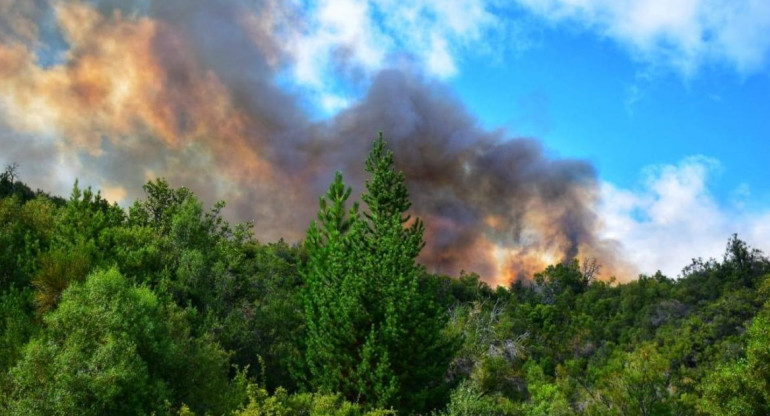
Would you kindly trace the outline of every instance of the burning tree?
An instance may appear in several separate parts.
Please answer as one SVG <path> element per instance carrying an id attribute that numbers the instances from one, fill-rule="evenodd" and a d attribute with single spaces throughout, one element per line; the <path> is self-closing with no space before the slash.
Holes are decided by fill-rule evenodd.
<path id="1" fill-rule="evenodd" d="M 418 219 L 411 221 L 405 213 L 410 205 L 404 174 L 393 169 L 393 155 L 380 135 L 366 161 L 366 170 L 371 176 L 362 199 L 368 206 L 362 216 L 356 203 L 348 210 L 345 206 L 352 190 L 345 186 L 341 173 L 337 173 L 326 196 L 321 198 L 317 222 L 311 223 L 306 242 L 308 261 L 303 271 L 305 286 L 303 297 L 307 324 L 306 362 L 310 387 L 323 392 L 341 392 L 347 399 L 382 407 L 393 406 L 400 410 L 417 411 L 431 408 L 446 392 L 442 379 L 453 353 L 453 342 L 441 335 L 448 318 L 430 293 L 418 289 L 423 268 L 415 262 L 423 245 L 423 223 Z"/>

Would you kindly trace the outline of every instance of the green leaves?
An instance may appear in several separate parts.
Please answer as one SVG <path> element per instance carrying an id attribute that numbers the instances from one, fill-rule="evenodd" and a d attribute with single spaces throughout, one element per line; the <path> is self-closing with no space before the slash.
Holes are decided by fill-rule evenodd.
<path id="1" fill-rule="evenodd" d="M 767 414 L 770 410 L 770 303 L 766 303 L 761 311 L 754 319 L 749 329 L 746 357 L 730 364 L 722 364 L 715 371 L 708 375 L 702 388 L 704 400 L 699 405 L 699 409 L 709 414 L 722 415 Z"/>
<path id="2" fill-rule="evenodd" d="M 424 243 L 422 239 L 423 225 L 418 219 L 405 228 L 409 217 L 404 214 L 410 205 L 403 174 L 393 169 L 393 153 L 387 149 L 380 134 L 366 162 L 366 170 L 372 175 L 366 184 L 367 191 L 362 197 L 368 208 L 360 217 L 356 204 L 348 211 L 345 206 L 352 191 L 344 185 L 341 174 L 337 173 L 325 197 L 321 197 L 318 221 L 311 224 L 305 244 L 309 259 L 301 272 L 304 280 L 303 297 L 307 328 L 306 353 L 308 382 L 311 388 L 323 392 L 340 392 L 349 400 L 382 407 L 393 406 L 406 412 L 429 409 L 438 405 L 446 391 L 442 379 L 451 358 L 453 343 L 444 337 L 443 331 L 448 315 L 431 299 L 435 294 L 418 292 L 419 282 L 424 269 L 415 262 Z"/>
<path id="3" fill-rule="evenodd" d="M 228 396 L 227 355 L 208 339 L 191 337 L 189 327 L 180 310 L 163 302 L 146 287 L 134 287 L 116 270 L 92 274 L 83 284 L 73 284 L 64 293 L 58 308 L 45 316 L 46 330 L 26 347 L 22 358 L 11 371 L 11 391 L 8 409 L 10 414 L 148 414 L 154 411 L 162 412 L 168 402 L 175 406 L 185 403 L 197 411 L 222 412 L 233 404 L 224 402 Z"/>
<path id="4" fill-rule="evenodd" d="M 403 174 L 394 168 L 395 156 L 379 135 L 365 164 L 368 177 L 361 211 L 341 173 L 335 175 L 301 246 L 256 241 L 250 222 L 232 227 L 222 216 L 223 201 L 209 209 L 187 188 L 173 188 L 161 178 L 145 185 L 146 197 L 126 211 L 76 184 L 69 200 L 53 198 L 0 174 L 0 414 L 159 414 L 328 415 L 434 414 L 444 407 L 448 415 L 770 414 L 770 314 L 768 310 L 770 261 L 733 236 L 722 260 L 696 260 L 675 280 L 658 273 L 621 284 L 594 280 L 595 264 L 581 267 L 575 259 L 548 267 L 533 280 L 491 290 L 477 274 L 461 274 L 460 279 L 429 275 L 417 261 L 423 244 L 424 223 L 409 216 L 409 194 Z M 256 375 L 261 383 L 246 395 L 246 387 Z"/>
<path id="5" fill-rule="evenodd" d="M 374 142 L 370 153 L 365 162 L 365 169 L 371 176 L 370 180 L 366 181 L 366 192 L 361 198 L 367 205 L 368 211 L 365 215 L 375 227 L 397 216 L 402 224 L 407 222 L 410 217 L 402 215 L 411 207 L 409 196 L 403 173 L 394 169 L 394 154 L 386 146 L 381 132 Z"/>
<path id="6" fill-rule="evenodd" d="M 36 290 L 35 298 L 39 313 L 45 313 L 55 308 L 64 290 L 72 283 L 82 281 L 88 273 L 91 267 L 91 260 L 80 246 L 69 250 L 61 249 L 52 250 L 41 255 L 39 269 L 32 282 Z"/>
<path id="7" fill-rule="evenodd" d="M 0 295 L 0 390 L 2 386 L 3 373 L 19 359 L 25 344 L 40 328 L 38 323 L 34 321 L 33 295 L 30 289 L 19 289 L 14 286 Z"/>
<path id="8" fill-rule="evenodd" d="M 363 410 L 361 406 L 345 401 L 337 394 L 324 395 L 307 393 L 290 395 L 284 388 L 278 388 L 272 396 L 265 389 L 251 385 L 249 389 L 249 401 L 248 405 L 234 414 L 236 416 L 292 416 L 297 415 L 320 416 L 393 416 L 397 412 L 379 409 L 367 411 Z"/>

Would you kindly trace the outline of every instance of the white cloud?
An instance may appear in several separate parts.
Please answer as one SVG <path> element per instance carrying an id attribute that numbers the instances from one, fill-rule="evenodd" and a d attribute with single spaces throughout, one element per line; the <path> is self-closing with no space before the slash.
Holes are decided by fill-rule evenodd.
<path id="1" fill-rule="evenodd" d="M 322 109 L 328 114 L 333 114 L 344 108 L 346 108 L 349 104 L 349 100 L 344 97 L 332 94 L 323 95 L 320 99 Z"/>
<path id="2" fill-rule="evenodd" d="M 299 83 L 314 87 L 323 85 L 327 72 L 334 64 L 333 59 L 343 59 L 368 70 L 381 66 L 385 56 L 385 52 L 390 46 L 391 41 L 379 31 L 372 18 L 372 10 L 368 1 L 352 0 L 327 0 L 319 3 L 308 18 L 308 28 L 306 32 L 297 35 L 289 46 L 289 52 L 295 60 L 294 75 Z"/>
<path id="3" fill-rule="evenodd" d="M 286 35 L 285 48 L 292 61 L 291 72 L 296 83 L 312 90 L 322 96 L 341 94 L 329 81 L 343 74 L 369 74 L 408 57 L 407 61 L 417 65 L 428 75 L 443 79 L 449 78 L 458 72 L 458 62 L 465 53 L 490 49 L 483 47 L 500 22 L 498 17 L 490 11 L 490 0 L 462 0 L 447 2 L 440 0 L 418 0 L 406 2 L 398 0 L 322 0 L 302 12 L 304 18 L 300 27 L 293 27 Z"/>
<path id="4" fill-rule="evenodd" d="M 659 269 L 669 276 L 674 277 L 695 257 L 720 258 L 724 251 L 728 237 L 737 232 L 740 238 L 767 253 L 770 248 L 770 212 L 747 212 L 741 206 L 721 206 L 709 191 L 709 177 L 720 171 L 722 167 L 717 160 L 700 156 L 685 158 L 676 165 L 655 166 L 645 169 L 641 188 L 637 190 L 622 189 L 605 182 L 602 187 L 602 202 L 598 213 L 604 222 L 603 236 L 622 242 L 625 258 L 632 262 L 641 272 L 650 274 Z M 747 192 L 746 185 L 742 183 L 740 193 Z"/>
<path id="5" fill-rule="evenodd" d="M 767 63 L 770 46 L 770 1 L 764 0 L 630 0 L 626 1 L 610 0 L 517 0 L 520 4 L 548 21 L 557 22 L 573 22 L 614 40 L 630 50 L 635 58 L 653 65 L 669 65 L 687 76 L 695 73 L 702 65 L 710 63 L 725 64 L 744 74 L 762 70 Z"/>
<path id="6" fill-rule="evenodd" d="M 320 0 L 309 5 L 298 5 L 300 19 L 291 21 L 285 27 L 283 46 L 293 62 L 289 70 L 295 83 L 320 95 L 341 95 L 348 80 L 339 78 L 364 79 L 375 71 L 405 61 L 417 66 L 429 76 L 446 79 L 456 75 L 462 68 L 462 60 L 470 54 L 486 53 L 496 60 L 506 52 L 529 48 L 533 42 L 526 29 L 544 21 L 558 28 L 566 24 L 575 24 L 619 44 L 636 60 L 645 64 L 648 69 L 671 68 L 687 77 L 694 74 L 705 65 L 722 65 L 745 75 L 767 70 L 770 44 L 770 0 L 519 0 L 506 4 L 497 0 L 411 0 Z"/>

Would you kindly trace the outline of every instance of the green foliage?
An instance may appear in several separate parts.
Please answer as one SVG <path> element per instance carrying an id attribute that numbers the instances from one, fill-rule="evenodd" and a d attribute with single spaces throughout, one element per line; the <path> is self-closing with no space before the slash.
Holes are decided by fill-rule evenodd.
<path id="1" fill-rule="evenodd" d="M 524 414 L 528 416 L 565 416 L 573 413 L 570 407 L 568 399 L 565 395 L 563 389 L 558 384 L 551 381 L 547 378 L 540 367 L 535 362 L 529 361 L 525 368 L 530 396 L 530 400 L 523 407 Z"/>
<path id="2" fill-rule="evenodd" d="M 570 414 L 696 414 L 702 406 L 703 382 L 720 364 L 742 357 L 742 328 L 754 317 L 767 296 L 757 289 L 768 261 L 761 254 L 732 237 L 723 261 L 700 262 L 704 267 L 687 269 L 681 279 L 674 281 L 660 274 L 644 276 L 625 284 L 613 285 L 581 277 L 585 269 L 575 264 L 550 267 L 540 275 L 533 286 L 514 286 L 510 292 L 512 299 L 508 312 L 511 316 L 510 335 L 529 333 L 527 367 L 534 360 L 547 380 L 526 373 L 526 382 L 530 397 L 525 402 L 525 411 L 547 405 L 557 399 L 538 398 L 539 386 L 545 386 L 568 403 Z M 731 382 L 739 389 L 746 390 L 741 383 Z M 733 368 L 723 374 L 740 374 Z M 702 293 L 701 284 L 706 284 L 708 293 Z"/>
<path id="3" fill-rule="evenodd" d="M 592 277 L 591 275 L 584 273 L 580 270 L 579 262 L 576 259 L 571 262 L 548 266 L 544 271 L 535 275 L 535 282 L 543 288 L 543 295 L 547 303 L 552 302 L 554 297 L 561 295 L 565 292 L 569 292 L 572 294 L 578 294 L 582 293 L 587 289 Z"/>
<path id="4" fill-rule="evenodd" d="M 56 207 L 48 200 L 41 198 L 23 202 L 15 196 L 0 199 L 0 254 L 0 291 L 7 289 L 12 285 L 22 286 L 27 285 L 37 270 L 38 264 L 38 257 L 50 247 L 54 234 Z"/>
<path id="5" fill-rule="evenodd" d="M 516 405 L 502 397 L 494 395 L 485 395 L 481 393 L 470 383 L 463 383 L 453 390 L 451 394 L 449 403 L 444 411 L 436 415 L 439 416 L 496 416 L 519 415 L 520 411 Z"/>
<path id="6" fill-rule="evenodd" d="M 49 251 L 42 254 L 39 261 L 39 269 L 32 282 L 36 290 L 35 299 L 38 309 L 42 313 L 50 311 L 57 305 L 64 290 L 73 282 L 83 281 L 91 268 L 91 259 L 78 247 L 70 250 L 58 249 Z"/>
<path id="7" fill-rule="evenodd" d="M 0 175 L 0 198 L 14 197 L 24 202 L 28 201 L 34 198 L 38 195 L 46 195 L 39 191 L 36 193 L 25 184 L 18 180 L 19 176 L 19 167 L 18 163 L 13 162 L 5 166 L 4 171 Z"/>
<path id="8" fill-rule="evenodd" d="M 439 405 L 446 388 L 442 380 L 451 356 L 453 346 L 443 333 L 447 317 L 436 301 L 435 293 L 420 293 L 419 287 L 423 269 L 415 263 L 423 244 L 423 225 L 418 219 L 405 226 L 409 219 L 403 212 L 410 206 L 403 175 L 393 169 L 393 155 L 380 135 L 366 162 L 366 170 L 372 176 L 366 184 L 367 191 L 362 198 L 369 208 L 361 217 L 356 204 L 349 211 L 345 206 L 351 190 L 345 186 L 340 173 L 336 175 L 326 196 L 321 199 L 318 221 L 311 224 L 306 241 L 308 260 L 303 270 L 305 317 L 307 328 L 307 368 L 311 387 L 325 393 L 340 392 L 349 400 L 382 407 L 393 406 L 400 410 L 413 411 L 433 408 Z"/>
<path id="9" fill-rule="evenodd" d="M 237 391 L 223 394 L 232 389 L 227 379 L 227 355 L 209 339 L 191 337 L 182 312 L 173 306 L 166 304 L 147 288 L 133 286 L 115 270 L 93 274 L 82 284 L 73 284 L 64 292 L 59 307 L 45 317 L 46 331 L 27 345 L 22 358 L 10 372 L 11 389 L 7 406 L 8 414 L 135 414 L 162 413 L 184 402 L 197 412 L 222 413 L 240 402 Z"/>
<path id="10" fill-rule="evenodd" d="M 303 282 L 303 300 L 307 330 L 307 341 L 306 359 L 311 387 L 323 391 L 352 391 L 356 388 L 351 376 L 357 365 L 358 345 L 362 342 L 356 338 L 354 319 L 363 315 L 356 312 L 358 292 L 362 290 L 345 277 L 351 273 L 355 260 L 345 252 L 351 245 L 347 232 L 351 223 L 357 221 L 355 210 L 351 218 L 347 218 L 346 201 L 352 191 L 344 186 L 342 175 L 338 173 L 333 181 L 325 198 L 321 198 L 318 222 L 312 222 L 304 245 L 309 256 L 306 265 L 302 270 Z M 339 382 L 346 384 L 338 387 Z"/>
<path id="11" fill-rule="evenodd" d="M 602 405 L 607 406 L 610 410 L 607 414 L 628 415 L 662 415 L 673 414 L 669 405 L 669 384 L 671 373 L 668 362 L 657 350 L 653 344 L 645 343 L 632 352 L 618 355 L 608 366 L 613 369 L 600 384 L 599 393 L 602 397 Z"/>
<path id="12" fill-rule="evenodd" d="M 678 286 L 678 296 L 688 303 L 706 300 L 713 300 L 727 292 L 742 288 L 757 288 L 763 276 L 770 272 L 770 263 L 759 250 L 750 248 L 734 234 L 729 240 L 721 263 L 714 260 L 705 261 L 701 259 L 694 259 L 692 263 L 684 269 L 683 273 L 687 278 L 682 280 Z"/>
<path id="13" fill-rule="evenodd" d="M 76 248 L 84 255 L 93 260 L 95 265 L 107 265 L 107 258 L 114 250 L 113 243 L 109 238 L 111 228 L 121 226 L 126 218 L 122 209 L 115 204 L 111 204 L 101 197 L 100 192 L 94 193 L 90 187 L 83 190 L 80 189 L 76 180 L 69 200 L 62 210 L 60 210 L 56 225 L 56 233 L 53 243 L 56 247 L 64 249 Z"/>
<path id="14" fill-rule="evenodd" d="M 750 371 L 744 360 L 730 365 L 724 365 L 718 368 L 709 375 L 703 387 L 703 400 L 698 407 L 705 414 L 730 416 L 767 414 L 768 410 L 766 401 L 761 391 L 749 375 Z"/>
<path id="15" fill-rule="evenodd" d="M 32 283 L 36 289 L 35 300 L 41 314 L 52 310 L 57 304 L 62 293 L 71 283 L 83 280 L 94 265 L 106 266 L 109 262 L 109 255 L 113 250 L 113 244 L 109 237 L 111 229 L 122 225 L 124 218 L 123 211 L 116 205 L 111 205 L 97 193 L 93 193 L 90 188 L 81 191 L 76 181 L 70 199 L 64 207 L 56 212 L 56 216 L 45 224 L 55 232 L 43 240 L 46 244 L 41 247 L 41 239 L 35 239 L 32 247 L 48 248 L 48 251 L 40 250 L 36 257 L 35 267 L 30 272 Z M 30 200 L 25 206 L 35 202 Z"/>
<path id="16" fill-rule="evenodd" d="M 213 330 L 221 344 L 234 353 L 231 361 L 242 367 L 248 366 L 265 374 L 261 381 L 271 391 L 280 386 L 295 388 L 290 372 L 294 364 L 303 360 L 299 346 L 301 338 L 303 319 L 299 287 L 301 282 L 296 265 L 301 261 L 302 253 L 298 248 L 279 243 L 264 245 L 249 243 L 239 249 L 238 269 L 232 269 L 229 277 L 219 282 L 215 294 L 216 313 L 211 315 L 208 324 Z M 259 362 L 256 357 L 263 357 Z"/>
<path id="17" fill-rule="evenodd" d="M 157 179 L 148 183 L 143 186 L 147 196 L 146 200 L 136 202 L 129 208 L 129 222 L 131 225 L 148 226 L 157 230 L 160 235 L 165 236 L 170 234 L 174 215 L 178 212 L 186 201 L 195 197 L 189 189 L 185 188 L 174 189 L 163 179 Z"/>
<path id="18" fill-rule="evenodd" d="M 338 173 L 320 204 L 318 220 L 311 224 L 304 246 L 257 242 L 250 223 L 232 226 L 223 218 L 223 201 L 208 209 L 188 188 L 174 188 L 161 178 L 145 184 L 146 197 L 125 210 L 104 200 L 99 193 L 75 185 L 69 200 L 35 192 L 18 180 L 15 168 L 0 174 L 0 414 L 288 414 L 331 415 L 433 414 L 462 415 L 621 415 L 770 414 L 770 261 L 733 235 L 721 259 L 695 260 L 675 280 L 658 273 L 623 283 L 596 280 L 597 263 L 571 260 L 547 267 L 531 281 L 491 289 L 473 272 L 454 277 L 428 274 L 416 261 L 423 244 L 423 223 L 406 215 L 411 203 L 403 174 L 393 168 L 394 157 L 379 137 L 364 165 L 370 176 L 362 197 L 364 209 L 348 204 L 351 192 Z"/>
<path id="19" fill-rule="evenodd" d="M 125 274 L 137 282 L 146 283 L 157 291 L 171 296 L 178 305 L 191 311 L 194 333 L 210 333 L 224 347 L 233 353 L 233 362 L 241 367 L 267 374 L 265 382 L 271 390 L 281 385 L 291 388 L 294 384 L 288 370 L 298 358 L 302 317 L 298 288 L 300 284 L 297 268 L 301 255 L 300 250 L 282 243 L 263 245 L 254 240 L 250 223 L 232 226 L 220 215 L 226 204 L 220 202 L 207 212 L 195 195 L 185 188 L 173 189 L 162 179 L 146 184 L 147 199 L 135 203 L 131 208 L 126 226 L 112 230 L 116 263 Z"/>
<path id="20" fill-rule="evenodd" d="M 698 408 L 707 414 L 722 415 L 770 414 L 770 302 L 765 304 L 762 310 L 756 317 L 749 328 L 746 357 L 726 365 L 721 365 L 707 377 L 703 387 L 703 401 Z"/>
<path id="21" fill-rule="evenodd" d="M 278 388 L 272 396 L 266 390 L 257 386 L 251 385 L 248 390 L 249 402 L 245 407 L 234 413 L 235 416 L 291 416 L 296 415 L 319 416 L 380 416 L 395 415 L 395 411 L 376 409 L 365 411 L 363 407 L 343 400 L 339 394 L 326 395 L 306 393 L 290 395 L 284 388 Z"/>
<path id="22" fill-rule="evenodd" d="M 0 385 L 2 385 L 3 374 L 20 358 L 23 347 L 27 342 L 38 330 L 38 323 L 33 319 L 34 311 L 32 297 L 32 291 L 28 289 L 20 289 L 12 287 L 0 295 Z"/>
<path id="23" fill-rule="evenodd" d="M 499 300 L 493 302 L 477 302 L 459 306 L 454 309 L 449 330 L 458 334 L 463 341 L 461 347 L 455 354 L 450 367 L 449 376 L 454 379 L 469 379 L 473 389 L 484 395 L 499 393 L 511 399 L 521 399 L 525 394 L 526 386 L 522 370 L 526 357 L 526 333 L 515 337 L 511 330 L 511 321 L 505 313 L 507 305 Z"/>

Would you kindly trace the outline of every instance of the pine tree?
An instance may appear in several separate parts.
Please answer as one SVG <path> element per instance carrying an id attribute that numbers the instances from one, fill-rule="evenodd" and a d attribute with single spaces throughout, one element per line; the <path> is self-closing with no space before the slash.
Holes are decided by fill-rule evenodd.
<path id="1" fill-rule="evenodd" d="M 430 293 L 421 293 L 420 280 L 425 270 L 415 262 L 423 245 L 423 223 L 418 219 L 411 222 L 405 213 L 410 206 L 404 175 L 393 168 L 393 155 L 380 135 L 366 161 L 366 170 L 371 176 L 362 199 L 369 209 L 361 216 L 356 205 L 347 212 L 344 206 L 351 192 L 343 183 L 341 174 L 337 174 L 325 198 L 321 199 L 318 222 L 312 223 L 307 235 L 306 246 L 309 258 L 303 272 L 305 283 L 304 301 L 307 325 L 307 359 L 310 387 L 327 393 L 338 392 L 350 400 L 381 407 L 392 406 L 407 412 L 425 410 L 439 404 L 446 391 L 442 380 L 453 351 L 453 344 L 441 334 L 448 318 Z"/>
<path id="2" fill-rule="evenodd" d="M 313 222 L 308 230 L 305 244 L 308 256 L 307 262 L 302 272 L 304 283 L 303 300 L 305 311 L 307 330 L 305 359 L 311 388 L 328 393 L 340 392 L 347 398 L 371 403 L 376 400 L 363 392 L 360 379 L 364 371 L 362 361 L 366 356 L 371 363 L 372 346 L 366 344 L 371 329 L 371 322 L 361 301 L 364 288 L 356 272 L 356 240 L 362 224 L 355 204 L 349 212 L 345 206 L 352 190 L 344 185 L 342 175 L 338 171 L 325 197 L 321 198 L 317 222 Z"/>
<path id="3" fill-rule="evenodd" d="M 369 255 L 364 256 L 365 275 L 370 281 L 370 289 L 367 304 L 376 305 L 374 309 L 382 312 L 381 341 L 387 349 L 392 373 L 396 376 L 398 387 L 395 403 L 399 409 L 414 411 L 426 410 L 443 402 L 445 392 L 442 380 L 454 351 L 452 342 L 442 333 L 447 321 L 447 315 L 437 303 L 435 294 L 420 287 L 421 276 L 425 273 L 424 268 L 417 263 L 417 258 L 425 244 L 423 239 L 424 225 L 420 219 L 413 219 L 405 213 L 411 206 L 403 172 L 395 170 L 393 152 L 387 148 L 381 133 L 366 161 L 366 171 L 371 175 L 362 198 L 369 210 L 364 214 L 368 220 L 365 242 Z"/>

